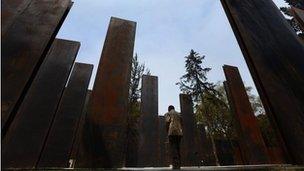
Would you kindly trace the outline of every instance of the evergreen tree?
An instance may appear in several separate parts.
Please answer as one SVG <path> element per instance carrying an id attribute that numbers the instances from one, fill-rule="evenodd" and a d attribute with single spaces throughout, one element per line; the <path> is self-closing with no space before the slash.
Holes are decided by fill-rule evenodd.
<path id="1" fill-rule="evenodd" d="M 137 52 L 134 57 L 132 59 L 131 76 L 130 80 L 129 99 L 130 114 L 136 116 L 137 118 L 140 114 L 140 103 L 141 91 L 140 84 L 143 74 L 150 75 L 151 75 L 151 73 L 149 69 L 143 64 L 140 64 L 139 62 Z"/>
<path id="2" fill-rule="evenodd" d="M 129 99 L 130 113 L 133 114 L 138 115 L 139 113 L 138 102 L 140 98 L 140 89 L 139 85 L 141 80 L 141 78 L 145 70 L 145 65 L 143 64 L 139 64 L 138 57 L 138 56 L 136 53 L 135 55 L 132 59 L 132 67 L 131 71 L 130 88 Z"/>
<path id="3" fill-rule="evenodd" d="M 184 58 L 186 58 L 185 65 L 186 70 L 186 74 L 184 75 L 180 78 L 180 82 L 176 84 L 179 85 L 180 89 L 183 93 L 190 94 L 196 103 L 202 100 L 203 100 L 203 96 L 206 94 L 216 94 L 216 92 L 214 88 L 216 86 L 212 83 L 207 81 L 207 73 L 212 69 L 208 67 L 203 68 L 202 64 L 205 57 L 206 56 L 200 56 L 198 53 L 191 49 L 190 53 L 189 55 Z"/>
<path id="4" fill-rule="evenodd" d="M 220 94 L 215 90 L 215 85 L 212 83 L 207 81 L 207 73 L 212 69 L 208 67 L 203 67 L 203 61 L 205 58 L 205 56 L 201 56 L 191 48 L 190 54 L 184 58 L 186 58 L 185 65 L 186 73 L 180 78 L 180 82 L 176 83 L 180 89 L 183 93 L 188 94 L 192 96 L 196 111 L 201 109 L 203 108 L 199 108 L 200 104 L 205 105 L 216 102 L 221 101 L 216 96 Z M 208 129 L 212 127 L 210 116 L 211 112 L 208 107 L 204 107 L 205 111 L 201 111 L 206 119 L 204 124 L 206 125 Z M 215 144 L 214 140 L 214 136 L 211 132 L 207 132 L 211 140 L 213 151 L 214 156 L 217 165 L 219 165 L 219 161 L 217 156 Z"/>

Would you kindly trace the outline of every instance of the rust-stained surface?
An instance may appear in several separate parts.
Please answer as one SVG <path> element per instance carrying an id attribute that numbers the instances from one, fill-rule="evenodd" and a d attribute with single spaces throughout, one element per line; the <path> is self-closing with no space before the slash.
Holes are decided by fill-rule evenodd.
<path id="1" fill-rule="evenodd" d="M 267 156 L 267 151 L 262 135 L 258 126 L 257 120 L 252 109 L 245 87 L 242 81 L 241 77 L 237 68 L 232 66 L 224 65 L 223 67 L 226 78 L 226 82 L 225 86 L 228 96 L 231 107 L 232 110 L 237 123 L 237 130 L 240 140 L 240 145 L 243 157 L 245 164 L 264 164 L 269 163 L 268 154 Z"/>
<path id="2" fill-rule="evenodd" d="M 215 143 L 217 155 L 219 160 L 219 164 L 222 166 L 230 165 L 234 165 L 234 156 L 233 145 L 231 141 L 226 139 L 215 139 Z"/>
<path id="3" fill-rule="evenodd" d="M 183 136 L 181 142 L 181 162 L 182 166 L 195 166 L 200 165 L 201 155 L 200 157 L 199 151 L 197 137 L 198 134 L 195 120 L 193 110 L 193 105 L 191 95 L 184 94 L 180 94 L 179 96 L 180 102 L 181 113 L 183 124 Z"/>
<path id="4" fill-rule="evenodd" d="M 72 73 L 67 86 L 64 91 L 62 96 L 52 125 L 49 133 L 37 167 L 45 168 L 46 167 L 60 167 L 65 168 L 70 166 L 69 162 L 70 156 L 72 149 L 73 143 L 75 139 L 79 120 L 81 116 L 87 93 L 88 85 L 91 77 L 93 66 L 89 64 L 75 63 Z"/>
<path id="5" fill-rule="evenodd" d="M 2 28 L 1 32 L 2 36 L 1 47 L 1 80 L 2 84 L 1 91 L 1 133 L 3 138 L 18 109 L 40 66 L 54 39 L 72 4 L 73 3 L 69 0 L 4 0 L 2 1 Z"/>
<path id="6" fill-rule="evenodd" d="M 20 107 L 12 124 L 5 137 L 2 141 L 2 168 L 31 168 L 35 167 L 37 163 L 45 142 L 50 127 L 66 83 L 74 61 L 80 46 L 80 42 L 68 41 L 69 40 L 56 39 L 53 44 L 46 58 L 40 68 L 23 102 Z"/>
<path id="7" fill-rule="evenodd" d="M 158 165 L 159 155 L 159 142 L 158 119 L 158 78 L 155 76 L 143 75 L 142 79 L 141 98 L 141 113 L 139 131 L 139 143 L 138 158 L 138 162 L 137 166 L 142 167 L 154 167 Z"/>
<path id="8" fill-rule="evenodd" d="M 210 139 L 211 138 L 208 138 L 205 130 L 205 126 L 201 123 L 197 125 L 198 131 L 198 148 L 200 152 L 199 154 L 200 154 L 201 161 L 201 165 L 208 166 L 215 166 L 216 164 L 215 157 L 213 152 L 212 145 Z"/>
<path id="9" fill-rule="evenodd" d="M 126 131 L 128 111 L 128 100 L 129 88 L 131 65 L 131 61 L 133 53 L 135 34 L 136 26 L 135 22 L 112 17 L 109 25 L 108 30 L 96 76 L 89 107 L 89 112 L 86 119 L 85 128 L 85 134 L 82 139 L 84 142 L 84 153 L 82 158 L 86 160 L 79 163 L 79 167 L 89 167 L 93 168 L 110 167 L 122 167 L 124 162 L 125 153 Z"/>
<path id="10" fill-rule="evenodd" d="M 169 142 L 166 128 L 165 117 L 163 116 L 158 116 L 159 134 L 159 151 L 160 149 L 159 156 L 159 166 L 162 167 L 168 167 L 170 164 L 169 155 L 170 157 L 169 150 Z"/>
<path id="11" fill-rule="evenodd" d="M 133 116 L 135 115 L 130 113 L 129 117 L 128 118 L 127 137 L 126 152 L 125 163 L 125 167 L 135 167 L 137 166 L 138 156 L 139 135 L 139 116 Z"/>
<path id="12" fill-rule="evenodd" d="M 234 165 L 244 165 L 244 163 L 241 150 L 238 142 L 236 141 L 234 141 L 233 144 L 233 151 L 234 157 L 233 155 L 234 161 Z"/>
<path id="13" fill-rule="evenodd" d="M 1 36 L 4 36 L 8 29 L 13 23 L 16 20 L 14 19 L 23 12 L 31 2 L 33 0 L 2 0 L 1 3 Z"/>
<path id="14" fill-rule="evenodd" d="M 304 47 L 300 40 L 288 23 L 275 4 L 270 0 L 253 1 L 251 0 L 221 0 L 224 8 L 242 51 L 266 111 L 270 116 L 271 122 L 276 124 L 285 144 L 291 159 L 291 163 L 296 164 L 304 164 L 304 85 L 304 60 L 303 56 L 304 52 Z"/>
<path id="15" fill-rule="evenodd" d="M 244 160 L 242 154 L 243 156 L 243 152 L 241 147 L 240 146 L 240 135 L 238 135 L 234 141 L 234 162 L 237 166 L 237 164 L 245 165 L 247 161 Z M 233 114 L 234 112 L 233 104 L 232 100 L 232 96 L 231 96 L 227 82 L 228 81 L 223 81 L 223 84 L 226 94 L 230 109 L 230 113 Z M 232 124 L 233 126 L 233 130 L 234 128 L 236 132 L 240 132 L 240 128 L 237 124 L 237 121 L 234 114 L 233 116 Z M 264 140 L 265 146 L 266 144 Z"/>
<path id="16" fill-rule="evenodd" d="M 75 140 L 73 144 L 72 151 L 70 157 L 70 159 L 72 159 L 74 163 L 74 167 L 77 168 L 79 167 L 79 165 L 83 159 L 80 157 L 82 157 L 84 152 L 83 147 L 82 141 L 81 140 L 83 135 L 85 120 L 86 116 L 88 112 L 88 106 L 92 91 L 93 90 L 88 90 L 87 93 L 86 97 L 85 102 L 81 116 L 78 126 Z"/>
<path id="17" fill-rule="evenodd" d="M 280 164 L 285 163 L 284 158 L 285 158 L 284 153 L 281 148 L 277 147 L 267 147 L 268 155 L 270 159 L 270 163 L 275 164 Z"/>

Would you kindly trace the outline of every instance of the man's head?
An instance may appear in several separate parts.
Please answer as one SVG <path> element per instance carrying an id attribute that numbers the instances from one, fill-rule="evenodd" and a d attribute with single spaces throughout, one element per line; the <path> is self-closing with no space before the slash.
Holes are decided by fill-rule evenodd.
<path id="1" fill-rule="evenodd" d="M 170 105 L 168 108 L 169 113 L 170 111 L 175 109 L 173 105 Z"/>

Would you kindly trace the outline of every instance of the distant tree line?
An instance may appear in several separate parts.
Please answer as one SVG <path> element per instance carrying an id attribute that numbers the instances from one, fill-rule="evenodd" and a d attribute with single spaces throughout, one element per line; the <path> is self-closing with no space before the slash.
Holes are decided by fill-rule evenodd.
<path id="1" fill-rule="evenodd" d="M 182 76 L 177 84 L 182 92 L 183 93 L 191 95 L 194 103 L 195 115 L 197 123 L 205 125 L 207 135 L 211 141 L 216 162 L 219 163 L 216 153 L 215 140 L 224 140 L 231 141 L 237 140 L 236 122 L 230 108 L 224 87 L 222 82 L 215 83 L 208 81 L 207 75 L 211 68 L 204 66 L 204 62 L 205 56 L 203 56 L 191 49 L 190 54 L 185 57 L 185 67 L 186 73 Z M 257 117 L 258 123 L 265 141 L 268 146 L 272 146 L 276 145 L 276 141 L 274 132 L 265 113 L 262 103 L 259 97 L 252 93 L 252 87 L 245 87 L 254 112 Z"/>
<path id="2" fill-rule="evenodd" d="M 219 162 L 216 151 L 215 140 L 219 140 L 236 141 L 238 136 L 235 128 L 236 126 L 236 122 L 230 108 L 224 87 L 222 82 L 213 83 L 208 80 L 207 75 L 211 70 L 212 68 L 204 66 L 204 62 L 205 56 L 203 56 L 191 49 L 190 52 L 185 58 L 185 67 L 186 73 L 182 75 L 178 83 L 176 83 L 179 87 L 182 93 L 191 95 L 194 105 L 194 110 L 197 124 L 204 124 L 206 132 L 212 144 L 212 147 L 216 163 L 219 164 Z M 139 135 L 138 130 L 139 119 L 140 115 L 141 79 L 143 74 L 151 75 L 149 70 L 144 64 L 139 62 L 137 53 L 132 60 L 132 64 L 129 95 L 129 112 L 130 114 L 128 120 L 128 143 L 131 144 L 135 142 Z M 259 97 L 252 92 L 252 87 L 245 87 L 254 112 L 257 117 L 258 123 L 262 133 L 262 135 L 267 146 L 276 146 L 277 142 L 274 131 L 271 126 Z"/>

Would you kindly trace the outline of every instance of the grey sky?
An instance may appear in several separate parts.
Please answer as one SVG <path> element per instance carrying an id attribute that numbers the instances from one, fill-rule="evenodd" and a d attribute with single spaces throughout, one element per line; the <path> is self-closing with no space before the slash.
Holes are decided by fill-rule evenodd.
<path id="1" fill-rule="evenodd" d="M 159 114 L 161 115 L 166 112 L 168 104 L 173 104 L 179 111 L 179 88 L 175 84 L 184 73 L 184 58 L 192 48 L 202 55 L 206 55 L 205 66 L 211 67 L 212 69 L 208 76 L 209 80 L 215 82 L 224 80 L 224 75 L 222 69 L 222 65 L 226 64 L 238 66 L 245 85 L 254 86 L 253 82 L 231 28 L 219 0 L 116 0 L 73 0 L 74 4 L 57 37 L 81 42 L 81 47 L 76 60 L 78 62 L 89 63 L 94 64 L 94 71 L 90 86 L 90 89 L 93 84 L 109 21 L 111 16 L 132 20 L 137 22 L 137 28 L 134 52 L 138 53 L 140 61 L 144 63 L 150 69 L 152 74 L 159 77 Z M 283 0 L 273 0 L 278 6 L 286 6 Z"/>

